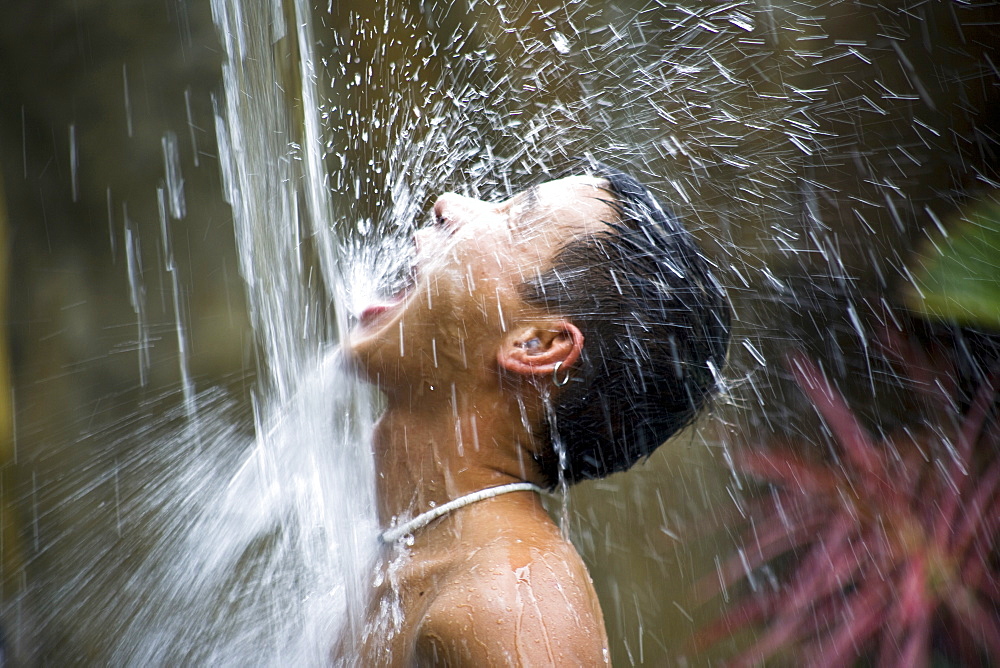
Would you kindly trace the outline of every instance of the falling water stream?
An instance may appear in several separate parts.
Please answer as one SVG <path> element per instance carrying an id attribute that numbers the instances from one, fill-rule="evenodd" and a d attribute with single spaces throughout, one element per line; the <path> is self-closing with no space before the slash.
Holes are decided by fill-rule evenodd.
<path id="1" fill-rule="evenodd" d="M 344 336 L 350 295 L 344 273 L 357 264 L 338 235 L 324 171 L 309 13 L 306 2 L 292 4 L 212 0 L 211 7 L 222 50 L 222 87 L 213 100 L 221 184 L 232 213 L 236 246 L 257 353 L 251 415 L 222 389 L 197 391 L 189 370 L 186 309 L 175 253 L 174 226 L 186 216 L 184 182 L 175 133 L 162 138 L 165 179 L 157 191 L 159 238 L 170 299 L 180 381 L 179 404 L 164 416 L 137 418 L 112 438 L 130 453 L 115 462 L 113 476 L 118 541 L 102 542 L 99 536 L 83 536 L 65 563 L 69 576 L 51 614 L 74 618 L 78 634 L 112 665 L 323 665 L 337 633 L 351 632 L 360 584 L 376 547 L 370 445 L 372 394 L 345 369 L 336 343 Z M 143 240 L 126 219 L 125 238 L 130 299 L 138 321 L 138 363 L 144 384 L 151 336 L 145 315 L 148 289 L 141 264 Z M 281 41 L 299 44 L 294 68 L 279 72 L 273 49 Z M 304 112 L 295 117 L 281 85 L 299 87 Z M 84 490 L 103 484 L 90 480 Z"/>
<path id="2" fill-rule="evenodd" d="M 251 438 L 238 434 L 223 404 L 210 393 L 194 397 L 183 369 L 186 357 L 181 345 L 184 428 L 167 432 L 162 449 L 178 453 L 167 472 L 171 494 L 183 499 L 184 508 L 157 507 L 153 523 L 169 523 L 158 546 L 133 576 L 161 602 L 128 622 L 111 655 L 113 662 L 134 665 L 182 663 L 241 665 L 317 665 L 326 663 L 335 634 L 351 628 L 360 584 L 375 547 L 370 450 L 371 394 L 344 368 L 336 343 L 345 333 L 348 295 L 343 271 L 353 263 L 332 223 L 333 209 L 324 182 L 309 12 L 305 2 L 294 3 L 294 19 L 286 24 L 283 4 L 212 0 L 212 13 L 223 49 L 222 92 L 214 101 L 216 132 L 225 198 L 232 208 L 238 257 L 259 354 Z M 299 44 L 297 69 L 304 113 L 295 118 L 279 84 L 289 74 L 276 69 L 272 45 L 285 38 Z M 165 247 L 169 248 L 168 220 L 184 216 L 174 203 L 181 199 L 180 178 L 167 180 L 166 197 L 172 206 L 160 208 Z M 307 237 L 316 256 L 310 259 L 302 248 Z M 166 515 L 179 510 L 180 523 Z M 206 455 L 229 451 L 225 458 Z"/>

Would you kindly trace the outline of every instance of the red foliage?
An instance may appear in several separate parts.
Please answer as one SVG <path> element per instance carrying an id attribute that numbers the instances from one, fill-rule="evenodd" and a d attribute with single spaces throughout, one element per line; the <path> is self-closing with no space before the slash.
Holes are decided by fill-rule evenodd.
<path id="1" fill-rule="evenodd" d="M 1000 661 L 1000 431 L 996 427 L 996 382 L 983 383 L 969 409 L 960 415 L 951 397 L 954 388 L 922 358 L 917 364 L 908 348 L 906 366 L 916 385 L 931 395 L 940 409 L 935 421 L 876 440 L 860 423 L 841 395 L 813 363 L 801 355 L 789 359 L 796 381 L 818 411 L 835 439 L 834 461 L 813 461 L 789 451 L 747 450 L 735 456 L 735 471 L 768 484 L 770 491 L 754 499 L 743 549 L 725 565 L 715 589 L 746 581 L 752 590 L 701 636 L 702 645 L 743 630 L 755 630 L 755 643 L 733 660 L 733 665 L 749 665 L 779 657 L 797 665 L 847 666 L 863 658 L 880 666 L 929 666 L 935 651 L 970 665 Z M 770 585 L 758 575 L 771 567 L 782 575 Z"/>

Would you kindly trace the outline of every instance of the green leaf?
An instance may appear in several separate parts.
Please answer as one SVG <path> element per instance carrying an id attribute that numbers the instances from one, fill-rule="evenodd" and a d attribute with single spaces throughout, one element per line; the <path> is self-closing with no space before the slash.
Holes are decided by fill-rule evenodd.
<path id="1" fill-rule="evenodd" d="M 962 325 L 1000 330 L 1000 203 L 992 196 L 977 201 L 948 225 L 947 230 L 933 236 L 923 245 L 909 271 L 911 283 L 904 291 L 904 301 L 909 308 L 929 318 L 954 322 Z"/>

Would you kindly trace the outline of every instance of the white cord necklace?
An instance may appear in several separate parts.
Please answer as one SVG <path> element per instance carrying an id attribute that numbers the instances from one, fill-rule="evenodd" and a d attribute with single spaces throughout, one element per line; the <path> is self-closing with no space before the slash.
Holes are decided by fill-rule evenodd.
<path id="1" fill-rule="evenodd" d="M 526 482 L 518 482 L 488 488 L 462 496 L 418 515 L 412 519 L 398 526 L 387 529 L 379 535 L 380 542 L 384 544 L 392 544 L 404 536 L 411 534 L 427 525 L 436 519 L 455 510 L 482 500 L 517 491 L 534 491 L 540 494 L 544 492 L 542 488 L 532 483 Z"/>

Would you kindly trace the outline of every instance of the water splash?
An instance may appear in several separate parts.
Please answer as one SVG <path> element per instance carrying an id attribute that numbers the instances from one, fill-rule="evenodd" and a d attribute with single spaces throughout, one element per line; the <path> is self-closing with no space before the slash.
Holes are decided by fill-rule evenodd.
<path id="1" fill-rule="evenodd" d="M 172 224 L 187 215 L 177 138 L 171 132 L 161 138 L 165 181 L 157 190 L 159 242 L 176 336 L 182 401 L 164 416 L 138 415 L 124 424 L 84 435 L 84 442 L 114 443 L 115 462 L 99 480 L 82 470 L 75 483 L 84 495 L 105 483 L 114 490 L 114 536 L 70 530 L 62 537 L 78 546 L 65 564 L 67 575 L 58 608 L 42 610 L 39 628 L 51 627 L 65 614 L 77 619 L 73 632 L 108 662 L 117 665 L 325 665 L 337 634 L 358 624 L 362 584 L 377 545 L 370 456 L 371 396 L 346 369 L 335 343 L 346 326 L 343 277 L 357 274 L 336 231 L 318 157 L 322 151 L 315 119 L 306 122 L 307 135 L 299 142 L 294 129 L 298 124 L 276 83 L 284 80 L 272 50 L 285 31 L 279 13 L 226 0 L 214 0 L 211 8 L 225 52 L 222 95 L 215 100 L 216 131 L 225 197 L 232 207 L 237 248 L 259 354 L 251 415 L 221 389 L 198 390 L 189 369 L 189 340 L 183 282 L 178 269 Z M 139 233 L 124 210 L 124 239 L 131 301 L 138 322 L 140 374 L 145 385 L 149 366 L 149 328 Z M 299 86 L 315 99 L 309 47 L 302 48 Z M 298 37 L 309 38 L 308 26 L 299 24 Z"/>
<path id="2" fill-rule="evenodd" d="M 128 280 L 130 301 L 137 320 L 137 340 L 136 344 L 138 353 L 140 386 L 145 386 L 150 362 L 149 357 L 149 347 L 148 330 L 145 313 L 145 286 L 142 276 L 142 264 L 139 238 L 134 233 L 131 221 L 129 220 L 127 206 L 123 205 L 124 231 L 124 242 L 126 254 Z"/>
<path id="3" fill-rule="evenodd" d="M 168 132 L 163 137 L 161 141 L 164 162 L 165 182 L 165 188 L 168 199 L 170 216 L 176 220 L 186 217 L 186 203 L 184 193 L 184 182 L 181 169 L 177 136 L 172 132 Z"/>

